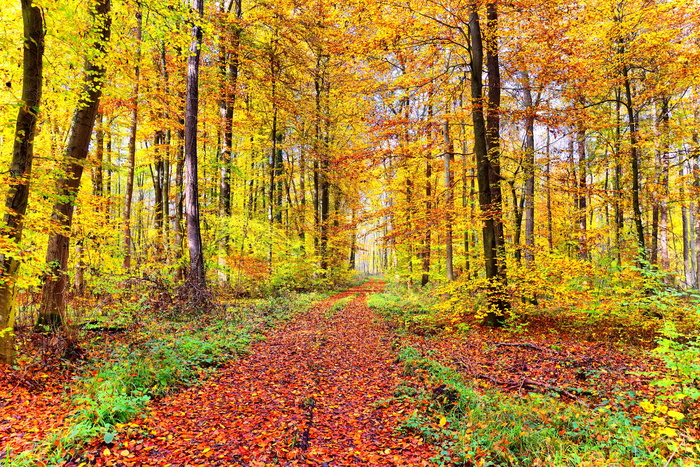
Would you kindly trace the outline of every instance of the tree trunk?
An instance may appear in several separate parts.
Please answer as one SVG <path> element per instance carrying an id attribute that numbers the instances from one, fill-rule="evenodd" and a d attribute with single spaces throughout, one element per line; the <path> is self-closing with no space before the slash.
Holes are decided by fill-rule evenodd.
<path id="1" fill-rule="evenodd" d="M 202 28 L 199 22 L 203 16 L 204 0 L 193 0 L 193 7 L 197 16 L 197 22 L 192 29 L 192 39 L 188 58 L 187 89 L 185 117 L 185 173 L 186 179 L 185 194 L 187 235 L 190 260 L 190 268 L 187 279 L 188 285 L 195 289 L 206 289 L 206 284 L 202 241 L 200 226 L 198 185 L 197 134 L 199 89 L 199 72 L 200 52 L 202 41 Z"/>
<path id="2" fill-rule="evenodd" d="M 452 162 L 454 158 L 454 152 L 453 143 L 449 131 L 449 121 L 446 117 L 444 124 L 444 140 L 445 144 L 444 163 L 444 177 L 446 189 L 445 199 L 446 203 L 445 209 L 446 223 L 446 234 L 445 238 L 446 252 L 446 276 L 449 281 L 453 281 L 455 278 L 453 267 L 453 223 L 454 195 L 452 167 Z"/>
<path id="3" fill-rule="evenodd" d="M 482 231 L 486 278 L 491 282 L 488 292 L 488 299 L 491 310 L 484 319 L 487 326 L 499 326 L 503 324 L 503 314 L 509 307 L 501 289 L 505 284 L 505 266 L 502 261 L 503 245 L 503 230 L 502 226 L 499 157 L 500 153 L 499 148 L 498 108 L 500 103 L 500 84 L 494 37 L 487 45 L 487 66 L 489 74 L 489 99 L 487 109 L 488 119 L 484 119 L 482 83 L 482 76 L 484 49 L 476 2 L 471 2 L 470 25 L 472 57 L 471 68 L 471 81 L 472 113 L 474 137 L 474 149 L 477 162 L 477 179 L 479 187 L 479 202 L 482 213 L 483 223 Z M 495 33 L 497 17 L 494 3 L 488 3 L 488 18 L 489 28 Z"/>
<path id="4" fill-rule="evenodd" d="M 103 168 L 104 146 L 104 117 L 102 112 L 98 111 L 95 142 L 96 146 L 95 151 L 94 165 L 92 169 L 93 196 L 103 196 Z"/>
<path id="5" fill-rule="evenodd" d="M 534 130 L 535 112 L 530 85 L 530 79 L 527 70 L 521 73 L 524 85 L 523 90 L 524 102 L 526 110 L 525 123 L 525 154 L 524 169 L 525 181 L 524 204 L 525 228 L 525 248 L 524 253 L 526 266 L 530 266 L 534 263 L 535 243 L 534 237 L 535 211 L 534 207 L 535 195 L 535 157 Z"/>
<path id="6" fill-rule="evenodd" d="M 613 188 L 615 192 L 614 197 L 614 206 L 615 214 L 614 231 L 616 251 L 616 258 L 619 265 L 621 265 L 622 253 L 622 246 L 621 235 L 623 227 L 624 217 L 622 206 L 622 201 L 623 197 L 622 190 L 622 176 L 621 153 L 621 98 L 619 89 L 616 89 L 616 120 L 614 148 L 615 171 L 613 181 Z"/>
<path id="7" fill-rule="evenodd" d="M 579 239 L 579 258 L 585 261 L 590 259 L 587 243 L 587 184 L 586 139 L 585 128 L 580 125 L 577 131 L 577 142 L 578 164 L 579 172 L 578 177 L 577 198 L 576 205 L 578 221 Z"/>
<path id="8" fill-rule="evenodd" d="M 640 198 L 641 189 L 640 186 L 640 159 L 638 143 L 638 132 L 637 117 L 634 110 L 629 72 L 628 68 L 625 66 L 623 70 L 625 93 L 626 100 L 625 105 L 627 110 L 629 131 L 632 186 L 632 199 L 633 217 L 636 230 L 638 247 L 638 263 L 639 267 L 646 267 L 647 252 L 646 250 Z"/>
<path id="9" fill-rule="evenodd" d="M 36 132 L 37 119 L 41 102 L 43 78 L 44 24 L 41 9 L 33 5 L 31 0 L 21 0 L 23 23 L 23 70 L 22 101 L 18 111 L 10 170 L 9 187 L 5 202 L 7 211 L 4 217 L 5 230 L 2 235 L 8 243 L 18 244 L 22 239 L 23 220 L 27 208 L 33 158 L 33 145 Z M 15 359 L 14 336 L 14 327 L 16 311 L 14 302 L 15 296 L 15 283 L 20 264 L 18 257 L 0 253 L 0 364 L 13 364 Z"/>
<path id="10" fill-rule="evenodd" d="M 141 42 L 142 34 L 142 16 L 140 2 L 136 15 L 137 24 L 135 32 L 136 48 L 134 62 L 134 81 L 132 89 L 131 102 L 131 116 L 128 149 L 128 171 L 126 185 L 124 216 L 124 255 L 123 268 L 127 270 L 131 269 L 132 249 L 131 216 L 133 196 L 135 167 L 136 140 L 137 134 L 140 75 Z"/>
<path id="11" fill-rule="evenodd" d="M 181 261 L 184 251 L 184 238 L 185 234 L 183 224 L 185 195 L 184 182 L 185 159 L 184 138 L 184 129 L 179 129 L 178 136 L 175 175 L 175 187 L 176 191 L 175 198 L 175 213 L 173 225 L 173 229 L 175 238 L 175 246 L 174 259 L 177 265 L 176 280 L 181 281 L 185 279 L 184 267 Z M 185 122 L 180 120 L 181 124 Z"/>
<path id="12" fill-rule="evenodd" d="M 69 161 L 65 171 L 65 176 L 57 181 L 58 199 L 53 208 L 52 220 L 61 227 L 60 232 L 51 234 L 48 241 L 46 260 L 49 273 L 43 285 L 37 327 L 55 329 L 62 325 L 65 312 L 65 293 L 67 289 L 67 266 L 69 254 L 69 239 L 75 203 L 93 128 L 102 91 L 105 72 L 103 59 L 111 31 L 110 0 L 95 0 L 89 4 L 94 27 L 98 37 L 93 46 L 94 52 L 88 54 L 85 75 L 85 83 L 74 114 L 67 146 L 65 159 Z"/>
<path id="13" fill-rule="evenodd" d="M 426 159 L 425 175 L 426 179 L 425 193 L 426 197 L 425 206 L 425 214 L 428 221 L 425 228 L 424 241 L 422 256 L 422 267 L 421 286 L 425 286 L 429 283 L 430 277 L 431 251 L 431 229 L 429 225 L 429 221 L 432 209 L 432 184 L 431 180 L 432 174 L 432 157 L 429 153 Z"/>
<path id="14" fill-rule="evenodd" d="M 552 201 L 551 178 L 551 167 L 550 132 L 548 127 L 547 131 L 546 142 L 546 154 L 547 158 L 546 167 L 546 191 L 547 229 L 548 250 L 551 255 L 554 251 L 553 230 Z"/>
<path id="15" fill-rule="evenodd" d="M 669 147 L 670 143 L 669 126 L 669 98 L 663 98 L 660 120 L 661 124 L 662 149 L 661 150 L 661 179 L 659 185 L 660 190 L 659 217 L 658 252 L 662 269 L 667 270 L 670 268 L 670 264 L 668 246 L 668 221 L 669 215 L 668 211 L 669 179 Z"/>
<path id="16" fill-rule="evenodd" d="M 233 156 L 233 120 L 236 95 L 236 89 L 239 71 L 239 47 L 241 32 L 240 24 L 236 24 L 228 42 L 226 38 L 229 31 L 221 31 L 219 64 L 221 77 L 219 110 L 221 122 L 221 161 L 220 184 L 220 199 L 221 213 L 226 216 L 231 216 L 231 167 Z M 228 10 L 235 5 L 235 14 L 238 21 L 242 19 L 242 0 L 235 0 L 228 5 Z M 221 15 L 230 13 L 224 7 L 224 1 L 221 5 Z M 228 243 L 225 238 L 224 244 Z"/>

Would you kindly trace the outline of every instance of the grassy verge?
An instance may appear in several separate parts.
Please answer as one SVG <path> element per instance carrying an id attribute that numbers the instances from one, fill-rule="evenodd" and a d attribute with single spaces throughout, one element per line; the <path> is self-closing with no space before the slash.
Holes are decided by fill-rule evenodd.
<path id="1" fill-rule="evenodd" d="M 421 435 L 427 441 L 441 446 L 440 455 L 433 460 L 441 465 L 520 466 L 633 466 L 683 466 L 697 465 L 698 458 L 690 451 L 674 452 L 668 438 L 654 436 L 639 426 L 641 420 L 626 413 L 612 410 L 607 406 L 591 409 L 563 402 L 556 398 L 537 394 L 513 397 L 496 390 L 481 391 L 452 369 L 420 354 L 415 349 L 408 347 L 401 350 L 399 359 L 404 365 L 405 374 L 420 382 L 412 384 L 407 382 L 398 387 L 395 396 L 415 399 L 419 407 L 400 428 Z"/>
<path id="2" fill-rule="evenodd" d="M 291 294 L 267 299 L 242 301 L 204 316 L 192 317 L 185 316 L 166 319 L 156 316 L 145 319 L 123 339 L 105 343 L 106 335 L 95 336 L 91 343 L 94 354 L 101 357 L 87 363 L 82 376 L 70 390 L 75 411 L 71 414 L 64 430 L 50 436 L 32 451 L 15 454 L 9 453 L 3 461 L 5 466 L 54 465 L 75 457 L 75 453 L 91 439 L 100 438 L 109 443 L 118 441 L 120 431 L 128 421 L 142 413 L 149 401 L 186 386 L 197 384 L 202 375 L 245 353 L 250 342 L 261 337 L 265 330 L 302 312 L 324 296 L 315 293 Z"/>
<path id="3" fill-rule="evenodd" d="M 325 312 L 325 316 L 328 320 L 333 317 L 340 311 L 346 307 L 358 294 L 352 294 L 337 301 Z"/>
<path id="4" fill-rule="evenodd" d="M 436 300 L 425 294 L 421 294 L 405 288 L 399 291 L 389 291 L 382 293 L 370 295 L 367 300 L 368 307 L 385 318 L 389 322 L 394 324 L 399 332 L 408 332 L 419 335 L 430 336 L 435 335 L 450 325 L 449 321 L 445 316 L 434 311 L 433 306 Z"/>

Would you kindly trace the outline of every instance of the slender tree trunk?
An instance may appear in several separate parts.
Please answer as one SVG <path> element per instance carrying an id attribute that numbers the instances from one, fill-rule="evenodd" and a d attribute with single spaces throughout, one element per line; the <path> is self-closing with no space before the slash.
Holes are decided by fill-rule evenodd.
<path id="1" fill-rule="evenodd" d="M 106 217 L 107 222 L 111 218 L 112 212 L 112 203 L 111 199 L 112 191 L 112 149 L 113 143 L 112 132 L 108 130 L 106 133 L 105 154 L 105 160 L 106 166 L 104 183 L 105 187 L 104 191 L 107 198 Z"/>
<path id="2" fill-rule="evenodd" d="M 19 244 L 22 238 L 23 222 L 28 203 L 33 157 L 33 147 L 41 99 L 43 78 L 44 30 L 43 16 L 40 7 L 34 6 L 31 0 L 21 0 L 23 23 L 23 68 L 22 101 L 18 111 L 10 170 L 9 186 L 5 201 L 6 211 L 4 218 L 5 229 L 1 234 L 4 243 Z M 16 314 L 15 303 L 16 279 L 20 264 L 16 255 L 0 254 L 0 364 L 13 364 L 15 357 L 15 342 L 14 327 Z"/>
<path id="3" fill-rule="evenodd" d="M 128 148 L 128 171 L 126 185 L 124 216 L 124 255 L 123 267 L 127 270 L 131 269 L 132 249 L 131 216 L 133 196 L 135 165 L 136 141 L 137 133 L 140 78 L 141 41 L 142 37 L 142 16 L 140 2 L 136 16 L 137 24 L 135 32 L 136 48 L 135 54 L 134 79 L 131 98 L 131 115 L 130 130 Z"/>
<path id="4" fill-rule="evenodd" d="M 169 175 L 170 141 L 170 130 L 161 128 L 156 131 L 154 137 L 154 159 L 155 173 L 152 172 L 152 176 L 155 198 L 155 206 L 154 221 L 157 234 L 156 247 L 158 259 L 164 255 L 170 262 L 168 229 L 169 209 L 169 186 L 170 182 Z M 163 41 L 160 46 L 159 55 L 156 63 L 161 80 L 161 90 L 163 97 L 161 117 L 165 123 L 169 118 L 167 102 L 169 90 L 168 82 L 169 78 L 167 67 L 166 47 Z"/>
<path id="5" fill-rule="evenodd" d="M 445 145 L 444 162 L 444 177 L 446 189 L 445 199 L 446 203 L 445 209 L 446 221 L 446 233 L 445 237 L 446 253 L 446 273 L 448 281 L 453 281 L 455 278 L 453 267 L 453 221 L 454 199 L 453 177 L 452 170 L 452 162 L 454 158 L 454 151 L 453 142 L 450 136 L 449 129 L 449 121 L 446 117 L 444 124 L 444 131 L 443 133 Z"/>
<path id="6" fill-rule="evenodd" d="M 96 132 L 95 139 L 95 156 L 94 165 L 92 169 L 93 196 L 103 196 L 103 170 L 104 144 L 104 120 L 102 112 L 98 111 Z"/>
<path id="7" fill-rule="evenodd" d="M 525 156 L 524 169 L 525 181 L 524 204 L 525 228 L 525 248 L 524 253 L 526 266 L 534 264 L 535 252 L 534 227 L 535 223 L 535 210 L 534 206 L 535 196 L 535 156 L 534 133 L 535 112 L 530 85 L 530 78 L 527 70 L 521 73 L 524 82 L 523 93 L 526 111 L 525 122 Z"/>
<path id="8" fill-rule="evenodd" d="M 669 98 L 663 98 L 660 120 L 661 126 L 662 147 L 661 152 L 661 178 L 659 186 L 660 191 L 659 216 L 658 250 L 661 266 L 664 271 L 670 269 L 670 263 L 668 245 L 668 231 L 669 211 L 668 206 L 669 184 L 669 167 L 670 163 L 669 156 Z"/>
<path id="9" fill-rule="evenodd" d="M 690 228 L 688 216 L 688 210 L 687 201 L 685 197 L 685 183 L 679 183 L 679 194 L 681 206 L 682 228 L 683 261 L 684 282 L 686 287 L 692 286 L 692 282 L 691 278 L 692 268 L 690 258 L 689 244 Z M 682 181 L 685 174 L 685 163 L 680 163 L 679 175 Z"/>
<path id="10" fill-rule="evenodd" d="M 221 211 L 224 216 L 231 216 L 231 166 L 233 158 L 233 121 L 236 93 L 236 89 L 239 71 L 239 47 L 241 31 L 240 25 L 236 24 L 231 35 L 226 31 L 221 31 L 219 64 L 221 77 L 219 108 L 221 123 L 221 157 L 220 190 Z M 229 9 L 235 5 L 235 14 L 238 21 L 242 19 L 242 0 L 235 0 L 228 4 Z M 222 17 L 230 12 L 224 9 L 224 2 L 222 2 Z"/>
<path id="11" fill-rule="evenodd" d="M 202 40 L 202 28 L 199 22 L 203 16 L 204 0 L 193 0 L 193 8 L 197 15 L 197 21 L 192 30 L 192 39 L 188 58 L 187 91 L 185 118 L 185 165 L 186 185 L 185 190 L 187 235 L 190 260 L 190 268 L 187 280 L 189 286 L 198 289 L 205 289 L 206 285 L 202 239 L 200 227 L 198 181 L 197 138 L 197 131 L 199 100 L 199 73 L 200 51 Z"/>
<path id="12" fill-rule="evenodd" d="M 644 268 L 647 257 L 642 216 L 640 197 L 641 192 L 640 181 L 640 157 L 639 153 L 637 117 L 634 110 L 632 96 L 631 83 L 628 75 L 629 71 L 625 65 L 623 72 L 627 113 L 628 117 L 630 147 L 632 187 L 632 199 L 633 217 L 636 230 L 638 249 L 638 265 Z"/>
<path id="13" fill-rule="evenodd" d="M 162 154 L 162 151 L 165 144 L 165 135 L 162 130 L 158 130 L 154 136 L 154 169 L 150 167 L 154 190 L 154 222 L 157 233 L 157 244 L 162 246 L 163 242 L 164 206 L 166 202 L 164 195 L 164 188 L 166 183 L 165 176 L 165 161 Z"/>
<path id="14" fill-rule="evenodd" d="M 467 278 L 471 278 L 471 270 L 470 223 L 474 220 L 473 211 L 474 181 L 473 170 L 469 168 L 471 176 L 468 176 L 468 148 L 466 124 L 463 120 L 461 124 L 462 136 L 462 157 L 461 161 L 462 177 L 462 202 L 461 204 L 465 226 L 463 234 L 464 254 L 464 272 Z M 471 186 L 468 185 L 468 179 L 469 179 Z M 464 104 L 460 101 L 460 105 Z"/>
<path id="15" fill-rule="evenodd" d="M 57 181 L 58 194 L 57 201 L 53 208 L 52 220 L 62 227 L 60 231 L 49 236 L 46 260 L 49 273 L 43 285 L 42 296 L 37 325 L 40 328 L 47 327 L 55 330 L 64 323 L 63 317 L 65 313 L 65 293 L 67 289 L 67 268 L 69 253 L 69 238 L 74 210 L 74 200 L 77 195 L 79 186 L 102 91 L 105 69 L 102 63 L 106 45 L 111 34 L 110 0 L 94 0 L 90 5 L 90 11 L 97 37 L 93 45 L 94 53 L 89 53 L 85 73 L 85 83 L 73 117 L 65 158 L 68 162 L 64 177 Z"/>
<path id="16" fill-rule="evenodd" d="M 185 157 L 184 140 L 184 130 L 178 130 L 178 144 L 175 174 L 175 186 L 176 190 L 175 201 L 175 216 L 173 225 L 173 229 L 175 237 L 175 251 L 174 256 L 175 261 L 178 265 L 176 276 L 176 280 L 180 281 L 184 280 L 185 276 L 183 268 L 180 261 L 183 256 L 184 248 L 184 238 L 185 234 L 183 224 L 185 195 L 184 184 Z"/>
<path id="17" fill-rule="evenodd" d="M 549 128 L 547 128 L 546 143 L 546 155 L 547 159 L 546 166 L 546 200 L 547 222 L 547 230 L 548 250 L 551 255 L 554 251 L 553 232 L 552 199 L 551 180 L 551 151 L 550 149 L 551 139 Z"/>
<path id="18" fill-rule="evenodd" d="M 623 197 L 622 190 L 622 175 L 621 152 L 621 128 L 622 124 L 621 117 L 621 97 L 619 89 L 616 89 L 616 120 L 614 150 L 615 155 L 614 157 L 615 163 L 613 183 L 614 192 L 614 208 L 615 214 L 614 231 L 617 263 L 621 265 L 622 253 L 622 245 L 621 236 L 624 220 L 624 215 L 622 207 L 622 201 Z"/>
<path id="19" fill-rule="evenodd" d="M 700 200 L 697 200 L 697 196 L 695 196 L 696 201 L 690 214 L 690 219 L 695 221 L 689 224 L 694 227 L 695 236 L 689 235 L 689 251 L 694 253 L 693 284 L 695 288 L 700 288 L 700 248 L 697 247 L 700 246 Z M 694 192 L 696 193 L 700 192 L 700 163 L 698 162 L 698 158 L 693 158 L 693 182 Z M 698 143 L 697 138 L 694 143 Z"/>
<path id="20" fill-rule="evenodd" d="M 429 225 L 425 228 L 424 239 L 424 243 L 422 255 L 422 269 L 421 286 L 425 286 L 429 283 L 430 277 L 431 251 L 431 229 Z M 431 216 L 432 206 L 432 183 L 431 179 L 432 175 L 432 158 L 430 154 L 426 158 L 425 174 L 426 180 L 425 193 L 426 197 L 425 206 L 425 213 L 428 223 Z"/>
<path id="21" fill-rule="evenodd" d="M 576 206 L 577 210 L 579 237 L 579 258 L 585 261 L 590 259 L 589 255 L 587 235 L 587 173 L 586 150 L 586 136 L 584 127 L 580 125 L 577 134 L 578 170 L 579 168 Z"/>

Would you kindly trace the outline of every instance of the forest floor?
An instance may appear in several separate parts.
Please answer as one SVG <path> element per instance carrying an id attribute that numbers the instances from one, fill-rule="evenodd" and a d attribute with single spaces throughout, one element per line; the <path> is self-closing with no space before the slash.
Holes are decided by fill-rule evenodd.
<path id="1" fill-rule="evenodd" d="M 305 311 L 250 346 L 248 355 L 204 376 L 198 384 L 156 400 L 147 407 L 145 414 L 119 426 L 119 435 L 110 443 L 99 437 L 64 465 L 167 466 L 227 466 L 302 465 L 325 466 L 412 466 L 431 465 L 440 448 L 425 441 L 418 431 L 397 430 L 421 408 L 419 399 L 395 397 L 397 387 L 423 385 L 434 398 L 441 391 L 420 374 L 407 374 L 397 359 L 398 349 L 408 345 L 453 368 L 481 385 L 518 393 L 535 392 L 550 393 L 572 403 L 594 407 L 607 404 L 632 407 L 641 396 L 652 394 L 648 376 L 659 364 L 640 353 L 609 344 L 581 341 L 546 328 L 528 330 L 526 335 L 499 330 L 475 329 L 466 336 L 423 337 L 400 333 L 367 306 L 366 296 L 381 291 L 384 283 L 373 281 L 337 294 Z M 70 411 L 65 395 L 76 373 L 69 366 L 61 372 L 52 372 L 48 366 L 37 366 L 0 372 L 0 465 L 9 448 L 15 453 L 31 447 L 36 441 L 61 430 Z M 430 422 L 435 430 L 447 422 L 439 416 Z"/>

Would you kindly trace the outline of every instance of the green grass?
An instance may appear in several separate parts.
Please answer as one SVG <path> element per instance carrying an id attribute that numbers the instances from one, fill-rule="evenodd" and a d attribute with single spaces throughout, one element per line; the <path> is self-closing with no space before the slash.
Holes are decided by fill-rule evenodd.
<path id="1" fill-rule="evenodd" d="M 415 292 L 406 288 L 387 291 L 383 293 L 369 295 L 366 305 L 384 318 L 398 326 L 398 330 L 402 332 L 411 332 L 422 335 L 436 335 L 444 325 L 439 322 L 439 315 L 431 311 L 431 305 L 436 301 L 426 295 Z"/>
<path id="2" fill-rule="evenodd" d="M 419 434 L 427 441 L 440 446 L 440 454 L 433 460 L 440 465 L 526 466 L 534 465 L 561 466 L 599 465 L 638 466 L 696 465 L 682 463 L 682 457 L 671 458 L 666 439 L 652 436 L 639 426 L 641 420 L 607 406 L 591 409 L 579 405 L 566 403 L 554 397 L 535 394 L 513 397 L 496 390 L 481 391 L 452 369 L 432 359 L 424 357 L 408 346 L 400 351 L 399 360 L 403 362 L 405 375 L 418 375 L 425 383 L 418 385 L 404 384 L 397 389 L 396 396 L 411 398 L 419 404 L 418 408 L 400 429 Z"/>
<path id="3" fill-rule="evenodd" d="M 358 294 L 353 294 L 343 298 L 335 302 L 325 313 L 326 320 L 333 317 L 340 311 L 346 307 Z"/>

